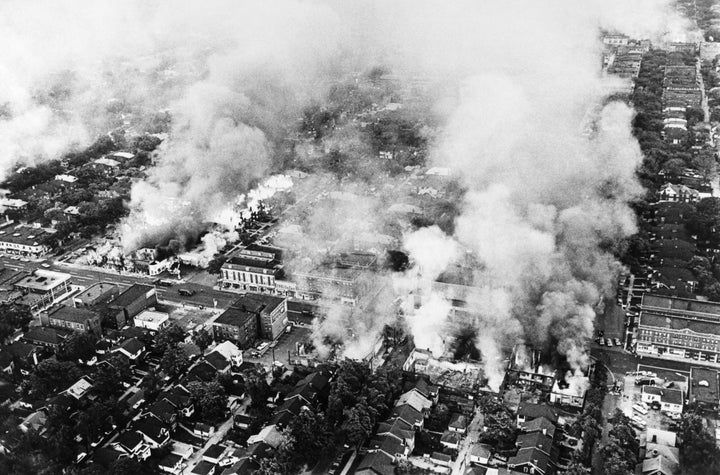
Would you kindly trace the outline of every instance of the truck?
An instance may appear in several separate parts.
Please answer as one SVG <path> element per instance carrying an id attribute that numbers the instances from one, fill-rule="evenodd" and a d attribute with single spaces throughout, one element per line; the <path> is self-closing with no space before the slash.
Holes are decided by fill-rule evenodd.
<path id="1" fill-rule="evenodd" d="M 190 289 L 180 288 L 182 289 L 178 289 L 178 293 L 183 296 L 191 296 L 195 294 L 195 291 Z"/>

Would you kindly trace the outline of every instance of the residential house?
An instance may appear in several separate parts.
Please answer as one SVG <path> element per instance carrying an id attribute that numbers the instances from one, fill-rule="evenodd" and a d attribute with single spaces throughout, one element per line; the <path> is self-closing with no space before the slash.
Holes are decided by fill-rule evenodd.
<path id="1" fill-rule="evenodd" d="M 532 447 L 521 448 L 516 455 L 509 458 L 507 464 L 508 468 L 520 472 L 531 473 L 538 475 L 552 475 L 555 471 L 554 467 L 549 455 L 541 450 Z"/>
<path id="2" fill-rule="evenodd" d="M 394 475 L 395 471 L 392 457 L 381 451 L 377 451 L 375 452 L 370 452 L 365 455 L 355 471 L 355 475 Z"/>
<path id="3" fill-rule="evenodd" d="M 462 439 L 462 437 L 459 433 L 447 430 L 442 434 L 440 441 L 441 445 L 449 449 L 453 450 L 457 450 Z"/>
<path id="4" fill-rule="evenodd" d="M 184 460 L 181 456 L 171 453 L 163 457 L 158 464 L 158 468 L 163 472 L 169 473 L 175 475 L 180 474 L 183 468 Z"/>
<path id="5" fill-rule="evenodd" d="M 162 393 L 159 398 L 171 404 L 175 409 L 178 412 L 184 417 L 189 418 L 194 414 L 194 405 L 190 397 L 190 393 L 182 386 L 176 386 Z"/>
<path id="6" fill-rule="evenodd" d="M 150 457 L 151 453 L 149 445 L 145 443 L 145 439 L 139 432 L 128 430 L 119 435 L 112 444 L 115 449 L 123 451 L 131 457 L 141 461 L 143 461 Z"/>
<path id="7" fill-rule="evenodd" d="M 530 433 L 525 433 L 521 434 L 517 437 L 515 445 L 520 450 L 527 448 L 534 448 L 543 452 L 549 455 L 553 455 L 553 439 L 546 435 L 539 432 L 534 432 Z"/>
<path id="8" fill-rule="evenodd" d="M 431 400 L 422 395 L 419 391 L 413 389 L 402 394 L 396 403 L 396 406 L 402 405 L 406 404 L 409 405 L 419 412 L 427 415 L 433 404 Z"/>
<path id="9" fill-rule="evenodd" d="M 222 373 L 226 373 L 230 370 L 231 364 L 230 360 L 217 351 L 213 351 L 204 357 L 204 360 L 214 368 L 218 372 Z"/>
<path id="10" fill-rule="evenodd" d="M 412 451 L 414 450 L 415 444 L 415 432 L 413 426 L 410 425 L 399 419 L 389 420 L 389 421 L 380 423 L 376 432 L 377 436 L 382 436 L 387 435 L 395 438 L 400 441 Z"/>
<path id="11" fill-rule="evenodd" d="M 207 439 L 212 436 L 215 432 L 215 427 L 209 424 L 203 423 L 196 423 L 193 429 L 193 434 L 204 439 Z"/>
<path id="12" fill-rule="evenodd" d="M 493 452 L 492 446 L 485 444 L 475 444 L 471 447 L 470 454 L 470 462 L 473 464 L 487 465 L 489 462 Z"/>
<path id="13" fill-rule="evenodd" d="M 201 460 L 192 470 L 190 475 L 214 475 L 216 468 L 214 464 L 204 460 Z"/>
<path id="14" fill-rule="evenodd" d="M 409 405 L 405 404 L 404 405 L 396 406 L 391 413 L 391 419 L 399 419 L 418 430 L 422 429 L 424 425 L 424 415 Z"/>
<path id="15" fill-rule="evenodd" d="M 399 459 L 404 459 L 411 454 L 408 446 L 407 446 L 396 438 L 388 435 L 385 435 L 374 438 L 368 445 L 368 452 L 375 451 L 380 451 L 392 458 L 393 462 L 397 461 Z"/>
<path id="16" fill-rule="evenodd" d="M 247 441 L 248 445 L 263 442 L 274 448 L 276 448 L 281 444 L 283 439 L 282 434 L 274 425 L 267 425 L 257 434 L 250 436 Z"/>
<path id="17" fill-rule="evenodd" d="M 128 358 L 132 361 L 135 361 L 139 359 L 145 349 L 144 345 L 139 339 L 135 338 L 131 338 L 124 341 L 117 347 L 112 350 L 112 352 L 116 352 L 122 354 Z"/>
<path id="18" fill-rule="evenodd" d="M 525 423 L 541 417 L 543 417 L 553 424 L 557 424 L 558 422 L 559 415 L 558 411 L 544 404 L 539 404 L 523 402 L 519 406 L 517 413 L 517 427 L 520 428 Z"/>
<path id="19" fill-rule="evenodd" d="M 453 461 L 451 456 L 440 452 L 433 452 L 429 458 L 435 464 L 447 467 L 451 467 Z"/>
<path id="20" fill-rule="evenodd" d="M 166 445 L 170 440 L 168 428 L 165 427 L 154 418 L 148 419 L 141 419 L 134 422 L 131 426 L 131 430 L 134 430 L 141 434 L 146 443 L 153 449 L 157 449 Z"/>
<path id="21" fill-rule="evenodd" d="M 214 444 L 207 448 L 207 449 L 202 455 L 202 459 L 210 463 L 214 464 L 218 464 L 223 457 L 227 449 L 227 447 L 218 443 L 219 444 Z"/>
<path id="22" fill-rule="evenodd" d="M 466 433 L 468 422 L 466 416 L 462 414 L 452 413 L 448 428 L 450 431 L 455 432 L 462 434 Z"/>
<path id="23" fill-rule="evenodd" d="M 557 430 L 556 426 L 545 417 L 538 417 L 520 425 L 520 430 L 526 433 L 539 432 L 546 435 L 552 439 L 554 439 Z"/>
<path id="24" fill-rule="evenodd" d="M 177 423 L 176 407 L 164 398 L 155 402 L 149 406 L 147 410 L 143 415 L 153 417 L 163 424 L 173 429 L 176 427 Z"/>

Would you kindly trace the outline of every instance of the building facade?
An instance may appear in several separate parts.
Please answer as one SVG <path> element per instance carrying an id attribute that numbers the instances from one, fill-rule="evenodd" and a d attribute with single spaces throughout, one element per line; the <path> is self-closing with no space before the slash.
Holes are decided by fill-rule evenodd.
<path id="1" fill-rule="evenodd" d="M 32 274 L 21 279 L 14 284 L 15 288 L 21 291 L 24 295 L 24 299 L 32 311 L 36 312 L 49 307 L 66 296 L 70 291 L 70 275 L 41 269 L 38 269 Z"/>
<path id="2" fill-rule="evenodd" d="M 66 329 L 83 332 L 92 332 L 99 336 L 101 332 L 100 319 L 98 314 L 88 309 L 62 306 L 62 305 L 46 314 L 41 314 L 40 318 L 42 323 L 53 328 Z"/>
<path id="3" fill-rule="evenodd" d="M 276 279 L 283 277 L 283 269 L 281 263 L 282 254 L 280 250 L 272 247 L 256 245 L 250 245 L 225 262 L 221 268 L 220 284 L 223 289 L 231 291 L 275 292 Z"/>
<path id="4" fill-rule="evenodd" d="M 720 364 L 720 303 L 645 294 L 642 299 L 635 346 L 635 351 L 640 355 L 650 355 L 661 358 L 672 359 L 690 359 L 710 364 Z"/>

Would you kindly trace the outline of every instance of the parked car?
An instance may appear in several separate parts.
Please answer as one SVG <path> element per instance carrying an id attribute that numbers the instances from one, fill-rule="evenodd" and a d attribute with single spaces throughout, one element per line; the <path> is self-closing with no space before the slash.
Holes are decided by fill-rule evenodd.
<path id="1" fill-rule="evenodd" d="M 613 343 L 611 339 L 609 338 L 605 338 L 605 342 L 608 347 L 612 347 L 613 345 Z"/>
<path id="2" fill-rule="evenodd" d="M 622 346 L 622 344 L 619 338 L 614 338 L 613 340 L 615 345 L 618 346 Z"/>
<path id="3" fill-rule="evenodd" d="M 183 296 L 191 296 L 195 294 L 196 293 L 194 290 L 181 288 L 182 289 L 178 289 L 178 293 Z"/>

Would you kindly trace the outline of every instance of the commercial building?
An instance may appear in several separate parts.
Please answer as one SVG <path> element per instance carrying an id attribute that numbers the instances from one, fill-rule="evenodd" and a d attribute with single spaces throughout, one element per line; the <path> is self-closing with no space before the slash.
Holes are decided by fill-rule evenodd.
<path id="1" fill-rule="evenodd" d="M 250 245 L 225 262 L 221 268 L 220 284 L 223 289 L 231 291 L 275 292 L 276 279 L 283 277 L 283 269 L 281 264 L 282 252 L 278 249 L 272 247 L 256 245 Z"/>
<path id="2" fill-rule="evenodd" d="M 233 341 L 242 349 L 248 348 L 258 337 L 271 340 L 275 339 L 281 335 L 288 323 L 287 312 L 287 302 L 285 298 L 259 294 L 249 294 L 239 299 L 213 322 L 213 329 L 216 339 L 221 339 Z"/>
<path id="3" fill-rule="evenodd" d="M 49 235 L 43 230 L 39 228 L 30 227 L 19 225 L 7 225 L 4 227 L 0 228 L 0 252 L 10 254 L 38 257 L 47 253 L 50 249 L 46 242 Z"/>
<path id="4" fill-rule="evenodd" d="M 642 387 L 641 398 L 643 402 L 650 404 L 657 401 L 661 406 L 661 410 L 673 414 L 680 414 L 683 412 L 684 396 L 681 390 L 669 388 L 664 388 L 656 386 L 650 386 L 646 385 Z"/>
<path id="5" fill-rule="evenodd" d="M 101 282 L 92 285 L 73 297 L 73 302 L 76 307 L 91 307 L 97 305 L 106 304 L 115 298 L 120 294 L 120 290 L 118 286 L 114 284 L 105 282 Z"/>
<path id="6" fill-rule="evenodd" d="M 321 296 L 338 300 L 344 303 L 352 305 L 356 304 L 359 297 L 370 290 L 373 280 L 368 277 L 368 271 L 374 270 L 377 263 L 377 258 L 373 253 L 352 252 L 348 253 L 341 253 L 330 258 L 309 271 L 296 271 L 292 273 L 292 279 L 296 284 L 296 297 L 313 300 Z"/>
<path id="7" fill-rule="evenodd" d="M 692 359 L 710 364 L 719 363 L 720 347 L 720 303 L 645 294 L 642 299 L 636 341 L 636 352 L 641 355 L 651 355 L 662 358 L 673 359 Z"/>
<path id="8" fill-rule="evenodd" d="M 158 331 L 170 325 L 170 318 L 168 313 L 151 310 L 145 310 L 133 317 L 134 324 L 136 327 L 145 328 L 154 331 Z"/>
<path id="9" fill-rule="evenodd" d="M 720 408 L 720 385 L 718 371 L 712 369 L 692 367 L 690 373 L 690 382 L 688 402 L 703 410 L 716 411 Z"/>
<path id="10" fill-rule="evenodd" d="M 92 332 L 99 336 L 101 332 L 100 318 L 98 314 L 88 309 L 71 307 L 61 305 L 52 311 L 40 315 L 40 320 L 44 325 L 56 328 L 84 332 Z"/>
<path id="11" fill-rule="evenodd" d="M 23 301 L 30 307 L 32 311 L 38 311 L 49 307 L 65 297 L 70 291 L 70 275 L 46 270 L 38 269 L 34 273 L 23 278 L 15 283 L 14 286 L 24 294 Z"/>
<path id="12" fill-rule="evenodd" d="M 102 305 L 103 309 L 102 311 L 106 318 L 107 323 L 113 327 L 119 329 L 141 312 L 146 309 L 157 305 L 157 297 L 155 287 L 143 284 L 134 284 L 107 304 Z"/>

